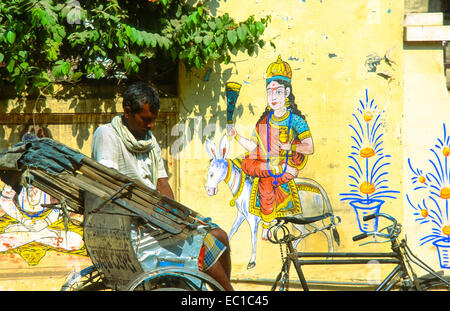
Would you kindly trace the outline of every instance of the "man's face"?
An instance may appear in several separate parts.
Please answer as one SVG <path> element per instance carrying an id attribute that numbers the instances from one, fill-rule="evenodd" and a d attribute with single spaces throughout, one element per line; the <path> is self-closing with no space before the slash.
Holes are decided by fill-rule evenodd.
<path id="1" fill-rule="evenodd" d="M 149 130 L 153 130 L 154 124 L 159 112 L 152 112 L 150 109 L 150 104 L 143 104 L 143 107 L 140 112 L 132 114 L 130 107 L 124 107 L 124 116 L 126 123 L 125 123 L 128 128 L 135 138 L 141 140 L 145 138 Z"/>

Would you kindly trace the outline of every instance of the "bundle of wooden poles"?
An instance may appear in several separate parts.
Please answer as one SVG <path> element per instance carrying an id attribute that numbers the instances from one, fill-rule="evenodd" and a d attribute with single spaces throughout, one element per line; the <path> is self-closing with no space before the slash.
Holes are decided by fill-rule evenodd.
<path id="1" fill-rule="evenodd" d="M 198 214 L 187 207 L 149 188 L 137 180 L 133 180 L 113 169 L 109 168 L 84 155 L 76 168 L 68 168 L 56 173 L 34 164 L 39 162 L 37 158 L 32 165 L 19 163 L 17 172 L 27 177 L 19 179 L 28 180 L 33 185 L 58 200 L 61 205 L 62 201 L 74 212 L 84 215 L 86 194 L 89 193 L 101 199 L 105 203 L 95 207 L 90 213 L 103 212 L 102 208 L 107 204 L 113 204 L 129 214 L 137 216 L 164 230 L 174 234 L 180 233 L 187 227 L 192 226 L 196 223 Z M 52 140 L 46 139 L 39 141 L 38 147 L 48 142 L 52 145 L 56 144 L 67 147 Z M 39 152 L 39 157 L 46 157 L 45 152 Z M 53 161 L 54 153 L 51 158 L 46 158 L 45 161 Z M 0 170 L 4 169 L 0 160 Z M 61 153 L 61 157 L 68 156 Z"/>

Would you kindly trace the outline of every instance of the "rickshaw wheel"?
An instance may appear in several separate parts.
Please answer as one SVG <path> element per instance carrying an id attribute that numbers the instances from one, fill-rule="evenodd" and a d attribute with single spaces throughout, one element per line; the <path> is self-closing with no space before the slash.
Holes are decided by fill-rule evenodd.
<path id="1" fill-rule="evenodd" d="M 147 271 L 139 275 L 133 280 L 130 281 L 124 289 L 126 291 L 184 291 L 203 291 L 207 290 L 218 291 L 224 291 L 223 287 L 215 280 L 208 275 L 200 271 L 195 271 L 180 267 L 163 267 L 151 271 Z"/>
<path id="2" fill-rule="evenodd" d="M 90 266 L 78 272 L 77 272 L 70 277 L 62 287 L 60 291 L 93 291 L 104 290 L 106 289 L 102 280 L 101 275 L 98 271 L 95 266 Z"/>

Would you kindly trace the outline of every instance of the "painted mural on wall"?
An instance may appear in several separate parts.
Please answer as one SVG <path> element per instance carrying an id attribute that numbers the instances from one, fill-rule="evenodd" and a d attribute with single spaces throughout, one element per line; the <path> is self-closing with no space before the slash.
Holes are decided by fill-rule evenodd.
<path id="1" fill-rule="evenodd" d="M 431 242 L 436 248 L 441 268 L 450 269 L 450 213 L 449 209 L 450 191 L 450 165 L 449 161 L 450 151 L 450 136 L 447 131 L 445 123 L 443 126 L 443 136 L 437 138 L 435 143 L 430 149 L 431 153 L 428 162 L 428 166 L 427 170 L 420 168 L 414 166 L 412 158 L 408 158 L 408 162 L 411 176 L 410 181 L 413 191 L 405 195 L 411 209 L 410 209 L 415 221 L 425 228 L 420 231 L 426 233 L 420 240 L 420 246 Z"/>
<path id="2" fill-rule="evenodd" d="M 352 130 L 351 142 L 352 140 L 351 151 L 348 157 L 351 161 L 348 167 L 350 169 L 348 191 L 340 194 L 342 196 L 341 201 L 348 201 L 355 212 L 360 231 L 365 232 L 370 232 L 377 231 L 378 227 L 378 218 L 368 221 L 363 221 L 363 217 L 370 214 L 379 213 L 386 199 L 397 199 L 396 195 L 400 192 L 389 188 L 388 174 L 389 160 L 391 156 L 384 151 L 384 130 L 382 122 L 385 111 L 377 105 L 374 98 L 369 98 L 368 90 L 366 90 L 364 99 L 359 101 L 354 113 L 352 113 L 353 121 L 349 126 Z"/>
<path id="3" fill-rule="evenodd" d="M 44 192 L 34 187 L 24 188 L 17 196 L 13 189 L 6 184 L 1 191 L 0 202 L 0 207 L 4 213 L 0 218 L 0 254 L 14 253 L 18 254 L 31 266 L 38 265 L 41 260 L 45 255 L 47 251 L 52 251 L 87 256 L 82 237 L 82 229 L 79 225 L 80 220 L 75 219 L 65 224 L 60 209 L 45 207 L 45 204 L 50 204 L 55 202 Z"/>
<path id="4" fill-rule="evenodd" d="M 10 186 L 0 181 L 0 254 L 16 253 L 20 255 L 29 266 L 37 266 L 48 251 L 84 256 L 87 256 L 82 236 L 81 217 L 71 213 L 63 217 L 63 211 L 58 206 L 50 207 L 58 202 L 41 190 L 31 186 L 23 188 L 18 195 Z M 39 137 L 52 137 L 51 133 L 47 128 L 30 124 L 25 127 L 21 137 L 23 141 Z"/>
<path id="5" fill-rule="evenodd" d="M 279 55 L 276 62 L 269 65 L 266 72 L 266 84 L 267 104 L 266 109 L 260 117 L 250 139 L 245 138 L 238 134 L 233 126 L 230 130 L 230 136 L 234 137 L 248 153 L 242 158 L 241 167 L 244 173 L 257 179 L 257 186 L 254 190 L 254 194 L 259 193 L 259 202 L 254 201 L 250 202 L 250 210 L 262 219 L 263 239 L 267 239 L 267 230 L 274 217 L 301 213 L 301 205 L 296 194 L 294 178 L 297 177 L 298 173 L 306 164 L 308 156 L 313 153 L 313 143 L 310 130 L 304 116 L 296 104 L 291 82 L 292 71 L 288 63 L 283 61 Z"/>
<path id="6" fill-rule="evenodd" d="M 233 113 L 241 87 L 239 83 L 231 82 L 226 84 L 228 135 L 236 140 L 247 152 L 242 156 L 228 160 L 229 142 L 227 136 L 223 136 L 218 147 L 210 140 L 205 144 L 211 160 L 207 178 L 206 190 L 209 195 L 216 195 L 220 181 L 227 183 L 233 196 L 230 204 L 237 207 L 238 212 L 229 234 L 230 240 L 245 219 L 250 226 L 251 233 L 252 253 L 247 268 L 255 267 L 258 224 L 262 224 L 262 240 L 268 240 L 269 228 L 277 217 L 301 215 L 306 216 L 322 215 L 326 212 L 332 212 L 326 193 L 320 185 L 313 180 L 298 178 L 299 171 L 305 166 L 308 156 L 312 154 L 314 149 L 311 133 L 305 118 L 295 102 L 291 81 L 292 71 L 288 63 L 279 58 L 268 66 L 266 73 L 266 90 L 267 96 L 266 109 L 257 122 L 251 138 L 246 138 L 238 134 L 233 124 Z M 330 231 L 325 231 L 329 251 L 333 251 L 333 242 Z M 299 231 L 304 232 L 309 230 L 304 226 L 295 226 Z"/>

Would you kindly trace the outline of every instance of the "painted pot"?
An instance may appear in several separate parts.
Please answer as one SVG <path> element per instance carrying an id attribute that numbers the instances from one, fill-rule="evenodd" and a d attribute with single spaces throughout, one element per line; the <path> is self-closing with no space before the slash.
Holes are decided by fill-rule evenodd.
<path id="1" fill-rule="evenodd" d="M 359 200 L 350 201 L 350 205 L 354 208 L 356 214 L 356 218 L 358 222 L 359 229 L 363 232 L 373 232 L 378 230 L 378 217 L 364 222 L 363 217 L 372 214 L 379 213 L 381 207 L 384 202 L 383 200 L 375 200 L 377 199 L 367 200 L 363 199 Z"/>
<path id="2" fill-rule="evenodd" d="M 436 246 L 438 252 L 440 267 L 446 269 L 450 269 L 450 238 L 443 238 L 445 239 L 438 240 L 432 243 Z"/>

